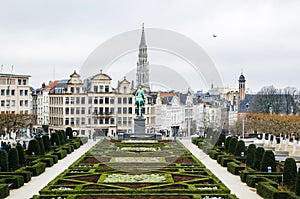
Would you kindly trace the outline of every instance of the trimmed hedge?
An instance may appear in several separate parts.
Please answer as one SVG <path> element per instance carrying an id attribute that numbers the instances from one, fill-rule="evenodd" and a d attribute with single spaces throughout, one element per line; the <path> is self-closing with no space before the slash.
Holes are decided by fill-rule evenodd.
<path id="1" fill-rule="evenodd" d="M 21 166 L 25 166 L 26 164 L 26 156 L 23 146 L 22 146 L 18 143 L 16 147 L 16 148 L 18 151 L 19 159 L 19 163 Z"/>
<path id="2" fill-rule="evenodd" d="M 235 150 L 238 142 L 238 139 L 234 137 L 230 139 L 229 147 L 228 152 L 232 154 L 235 154 Z"/>
<path id="3" fill-rule="evenodd" d="M 0 175 L 6 175 L 10 176 L 14 175 L 18 175 L 23 177 L 25 183 L 29 182 L 31 179 L 31 172 L 29 171 L 24 170 L 20 169 L 17 170 L 13 172 L 0 172 Z"/>
<path id="4" fill-rule="evenodd" d="M 16 189 L 24 185 L 24 180 L 22 176 L 18 175 L 10 175 L 12 176 L 6 175 L 0 175 L 1 182 L 0 183 L 3 182 L 7 184 L 11 184 L 9 188 L 12 189 Z"/>
<path id="5" fill-rule="evenodd" d="M 235 151 L 234 154 L 236 156 L 241 156 L 242 151 L 245 155 L 245 144 L 243 140 L 239 140 L 236 145 Z"/>
<path id="6" fill-rule="evenodd" d="M 44 145 L 45 151 L 45 152 L 49 152 L 51 150 L 51 146 L 50 139 L 48 135 L 43 135 L 42 137 Z"/>
<path id="7" fill-rule="evenodd" d="M 34 152 L 34 155 L 40 155 L 41 153 L 39 143 L 36 139 L 31 139 L 29 142 L 27 152 L 28 155 L 32 155 Z"/>
<path id="8" fill-rule="evenodd" d="M 17 168 L 18 170 L 19 164 L 19 157 L 18 150 L 15 148 L 11 148 L 8 153 L 8 154 L 9 170 L 12 171 L 16 170 Z"/>
<path id="9" fill-rule="evenodd" d="M 246 165 L 251 167 L 252 168 L 255 156 L 256 146 L 255 144 L 250 144 L 248 147 L 246 157 Z"/>
<path id="10" fill-rule="evenodd" d="M 292 158 L 287 158 L 284 162 L 283 179 L 283 184 L 289 188 L 292 192 L 295 188 L 297 174 L 297 170 L 296 161 Z"/>
<path id="11" fill-rule="evenodd" d="M 7 198 L 5 197 L 9 196 L 9 186 L 6 184 L 0 184 L 0 198 L 2 199 L 3 198 Z"/>
<path id="12" fill-rule="evenodd" d="M 73 139 L 73 131 L 71 127 L 67 127 L 66 130 L 66 136 L 68 136 L 70 140 Z"/>
<path id="13" fill-rule="evenodd" d="M 275 157 L 274 153 L 270 150 L 266 150 L 264 153 L 261 163 L 260 167 L 260 171 L 267 172 L 268 172 L 268 167 L 271 167 L 272 171 L 272 172 L 276 172 L 276 164 Z"/>
<path id="14" fill-rule="evenodd" d="M 240 172 L 244 170 L 245 170 L 246 167 L 245 166 L 241 166 L 239 165 L 235 162 L 231 162 L 227 163 L 227 170 L 231 173 L 235 175 L 240 175 Z"/>
<path id="15" fill-rule="evenodd" d="M 37 163 L 31 166 L 27 166 L 26 169 L 27 170 L 31 172 L 32 174 L 32 176 L 37 176 L 44 172 L 46 167 L 46 163 L 40 162 Z"/>
<path id="16" fill-rule="evenodd" d="M 43 140 L 40 136 L 37 136 L 36 138 L 39 143 L 40 149 L 40 154 L 38 155 L 45 155 L 45 148 Z"/>
<path id="17" fill-rule="evenodd" d="M 255 170 L 260 170 L 260 167 L 263 156 L 265 151 L 264 148 L 260 147 L 258 147 L 255 152 L 253 164 L 252 168 L 257 169 Z"/>
<path id="18" fill-rule="evenodd" d="M 66 157 L 67 155 L 67 151 L 62 149 L 63 150 L 59 150 L 53 153 L 55 155 L 57 155 L 59 160 L 60 160 Z"/>

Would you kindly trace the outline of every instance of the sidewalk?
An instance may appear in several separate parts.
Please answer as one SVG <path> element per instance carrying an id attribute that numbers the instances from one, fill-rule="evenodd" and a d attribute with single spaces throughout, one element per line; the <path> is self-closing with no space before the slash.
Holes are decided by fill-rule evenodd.
<path id="1" fill-rule="evenodd" d="M 256 195 L 256 190 L 248 186 L 240 180 L 240 177 L 232 174 L 228 172 L 226 167 L 223 167 L 218 164 L 217 161 L 212 159 L 196 146 L 196 145 L 192 144 L 191 139 L 189 138 L 182 138 L 184 139 L 180 140 L 187 149 L 189 149 L 192 154 L 197 158 L 216 176 L 230 189 L 232 194 L 235 194 L 238 198 L 243 199 L 247 198 L 248 199 L 259 199 L 263 198 L 261 197 L 257 194 Z"/>
<path id="2" fill-rule="evenodd" d="M 40 190 L 44 187 L 52 180 L 58 175 L 66 169 L 75 161 L 91 148 L 93 146 L 98 143 L 90 140 L 86 144 L 82 145 L 79 149 L 76 149 L 73 153 L 69 154 L 63 159 L 58 161 L 58 163 L 49 168 L 46 168 L 46 171 L 40 175 L 36 177 L 32 177 L 31 181 L 30 181 L 23 186 L 18 189 L 14 189 L 10 190 L 10 195 L 6 198 L 11 199 L 21 199 L 19 198 L 27 199 L 31 198 L 34 195 L 38 194 L 39 190 Z"/>

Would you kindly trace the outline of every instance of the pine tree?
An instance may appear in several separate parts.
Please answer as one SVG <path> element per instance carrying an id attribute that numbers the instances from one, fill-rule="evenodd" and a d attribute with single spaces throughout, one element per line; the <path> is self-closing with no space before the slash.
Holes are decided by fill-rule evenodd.
<path id="1" fill-rule="evenodd" d="M 292 158 L 287 158 L 284 163 L 283 178 L 283 184 L 288 187 L 291 191 L 294 190 L 295 185 L 296 181 L 297 172 L 297 168 L 295 160 Z"/>
<path id="2" fill-rule="evenodd" d="M 1 151 L 0 149 L 0 168 L 1 172 L 7 172 L 9 170 L 8 161 L 8 155 L 6 151 L 2 149 Z"/>
<path id="3" fill-rule="evenodd" d="M 252 167 L 253 169 L 252 165 L 253 167 L 254 157 L 255 157 L 256 145 L 254 144 L 250 144 L 248 147 L 246 158 L 246 165 Z"/>
<path id="4" fill-rule="evenodd" d="M 18 150 L 15 148 L 11 148 L 8 153 L 8 157 L 9 169 L 11 171 L 13 171 L 19 168 L 19 157 Z"/>
<path id="5" fill-rule="evenodd" d="M 257 170 L 260 170 L 260 164 L 264 154 L 264 150 L 265 152 L 264 148 L 260 147 L 258 147 L 255 152 L 254 159 L 252 167 L 253 168 Z"/>
<path id="6" fill-rule="evenodd" d="M 234 154 L 236 156 L 241 156 L 241 152 L 244 152 L 245 154 L 245 144 L 243 140 L 239 140 L 236 146 Z"/>
<path id="7" fill-rule="evenodd" d="M 266 150 L 264 153 L 260 166 L 260 171 L 266 172 L 268 171 L 268 167 L 271 167 L 273 173 L 274 172 L 276 171 L 276 162 L 274 153 L 270 150 Z"/>

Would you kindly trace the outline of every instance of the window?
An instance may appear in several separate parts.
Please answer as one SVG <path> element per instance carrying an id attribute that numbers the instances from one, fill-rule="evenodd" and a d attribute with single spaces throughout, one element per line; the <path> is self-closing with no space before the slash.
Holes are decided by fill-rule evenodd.
<path id="1" fill-rule="evenodd" d="M 12 107 L 15 107 L 15 100 L 12 100 L 11 103 Z"/>
<path id="2" fill-rule="evenodd" d="M 105 104 L 109 104 L 109 97 L 105 97 Z"/>
<path id="3" fill-rule="evenodd" d="M 117 123 L 120 124 L 122 124 L 122 118 L 120 117 L 117 118 Z"/>
<path id="4" fill-rule="evenodd" d="M 99 97 L 99 104 L 103 104 L 103 97 Z"/>
<path id="5" fill-rule="evenodd" d="M 81 124 L 84 125 L 85 125 L 85 118 L 81 118 Z"/>
<path id="6" fill-rule="evenodd" d="M 99 109 L 99 113 L 102 114 L 103 114 L 103 107 L 100 107 Z"/>
<path id="7" fill-rule="evenodd" d="M 98 104 L 98 97 L 94 97 L 94 104 Z"/>
<path id="8" fill-rule="evenodd" d="M 111 114 L 114 114 L 114 107 L 111 107 L 110 110 Z"/>
<path id="9" fill-rule="evenodd" d="M 123 104 L 127 104 L 127 98 L 125 96 L 123 99 Z"/>
<path id="10" fill-rule="evenodd" d="M 127 117 L 123 117 L 123 124 L 127 124 Z"/>
<path id="11" fill-rule="evenodd" d="M 132 124 L 132 118 L 130 117 L 128 117 L 128 124 Z"/>
<path id="12" fill-rule="evenodd" d="M 128 99 L 128 103 L 131 104 L 132 104 L 132 97 L 129 97 Z"/>
<path id="13" fill-rule="evenodd" d="M 98 108 L 96 106 L 94 109 L 94 113 L 93 111 L 94 114 L 98 114 Z"/>
<path id="14" fill-rule="evenodd" d="M 85 104 L 85 97 L 81 97 L 81 104 Z"/>
<path id="15" fill-rule="evenodd" d="M 71 118 L 71 120 L 70 125 L 74 125 L 74 118 Z"/>
<path id="16" fill-rule="evenodd" d="M 69 108 L 67 108 L 69 107 L 65 108 L 65 114 L 69 114 Z"/>
<path id="17" fill-rule="evenodd" d="M 109 86 L 107 84 L 105 87 L 105 92 L 109 92 Z"/>
<path id="18" fill-rule="evenodd" d="M 70 104 L 74 104 L 74 97 L 70 97 Z"/>
<path id="19" fill-rule="evenodd" d="M 26 80 L 24 79 L 23 81 L 23 85 L 26 85 Z"/>
<path id="20" fill-rule="evenodd" d="M 76 97 L 76 104 L 80 104 L 80 97 Z"/>
<path id="21" fill-rule="evenodd" d="M 21 85 L 21 81 L 22 83 L 21 79 L 18 79 L 18 85 Z"/>
<path id="22" fill-rule="evenodd" d="M 110 124 L 114 124 L 115 121 L 113 117 L 112 119 L 111 117 Z"/>
<path id="23" fill-rule="evenodd" d="M 74 108 L 72 106 L 71 110 L 71 114 L 74 114 Z"/>
<path id="24" fill-rule="evenodd" d="M 109 119 L 107 118 L 105 118 L 105 124 L 109 124 Z"/>
<path id="25" fill-rule="evenodd" d="M 24 104 L 23 100 L 20 100 L 20 106 L 23 106 Z"/>
<path id="26" fill-rule="evenodd" d="M 114 97 L 110 98 L 110 104 L 114 104 L 114 98 L 112 98 Z"/>
<path id="27" fill-rule="evenodd" d="M 127 87 L 125 85 L 123 88 L 123 93 L 127 93 Z"/>
<path id="28" fill-rule="evenodd" d="M 15 96 L 15 90 L 13 90 L 15 89 L 11 90 L 11 95 L 14 96 Z M 28 92 L 27 93 L 28 95 Z"/>
<path id="29" fill-rule="evenodd" d="M 81 114 L 85 114 L 85 108 L 83 107 L 81 107 Z"/>
<path id="30" fill-rule="evenodd" d="M 5 105 L 5 101 L 3 100 L 1 100 L 1 107 L 4 107 Z"/>
<path id="31" fill-rule="evenodd" d="M 121 104 L 122 100 L 122 98 L 120 97 L 118 97 L 118 104 Z"/>
<path id="32" fill-rule="evenodd" d="M 76 124 L 77 126 L 80 125 L 80 118 L 76 118 Z"/>
<path id="33" fill-rule="evenodd" d="M 94 92 L 98 92 L 98 86 L 95 85 L 94 88 Z"/>
<path id="34" fill-rule="evenodd" d="M 9 96 L 10 94 L 10 90 L 8 88 L 6 91 L 6 95 Z"/>
<path id="35" fill-rule="evenodd" d="M 118 107 L 118 114 L 121 114 L 122 108 L 120 107 Z"/>
<path id="36" fill-rule="evenodd" d="M 76 107 L 76 114 L 80 114 L 80 108 L 78 107 Z"/>
<path id="37" fill-rule="evenodd" d="M 105 107 L 105 114 L 109 114 L 109 107 Z"/>
<path id="38" fill-rule="evenodd" d="M 123 109 L 123 114 L 127 114 L 127 108 L 125 106 Z"/>
<path id="39" fill-rule="evenodd" d="M 66 97 L 65 100 L 65 104 L 69 104 L 69 97 Z"/>
<path id="40" fill-rule="evenodd" d="M 103 92 L 103 85 L 98 86 L 100 87 L 100 92 Z"/>
<path id="41" fill-rule="evenodd" d="M 1 89 L 1 96 L 4 96 L 5 94 L 5 90 L 3 89 Z"/>
<path id="42" fill-rule="evenodd" d="M 99 120 L 99 124 L 103 124 L 103 119 L 101 117 Z"/>
<path id="43" fill-rule="evenodd" d="M 28 105 L 28 100 L 25 100 L 24 103 L 27 108 Z"/>
<path id="44" fill-rule="evenodd" d="M 65 125 L 69 125 L 69 118 L 65 118 Z"/>
<path id="45" fill-rule="evenodd" d="M 98 124 L 98 122 L 97 118 L 94 118 L 94 124 Z"/>
<path id="46" fill-rule="evenodd" d="M 74 87 L 71 87 L 70 90 L 71 93 L 74 93 Z"/>
<path id="47" fill-rule="evenodd" d="M 128 113 L 131 114 L 132 114 L 132 107 L 129 107 L 128 109 Z"/>
<path id="48" fill-rule="evenodd" d="M 88 100 L 88 104 L 92 104 L 92 100 L 93 101 L 91 96 L 90 98 L 89 96 Z"/>
<path id="49" fill-rule="evenodd" d="M 76 87 L 76 93 L 80 93 L 80 88 L 78 87 Z"/>

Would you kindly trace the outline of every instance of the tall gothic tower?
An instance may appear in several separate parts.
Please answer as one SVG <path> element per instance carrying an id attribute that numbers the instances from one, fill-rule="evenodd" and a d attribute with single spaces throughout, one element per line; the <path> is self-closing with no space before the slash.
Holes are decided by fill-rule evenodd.
<path id="1" fill-rule="evenodd" d="M 142 85 L 142 87 L 146 89 L 150 89 L 149 80 L 149 63 L 147 59 L 147 47 L 145 37 L 144 26 L 144 22 L 142 25 L 142 32 L 141 39 L 139 47 L 138 61 L 137 64 L 136 82 L 136 86 Z"/>
<path id="2" fill-rule="evenodd" d="M 239 83 L 239 99 L 242 100 L 245 98 L 245 82 L 246 82 L 245 77 L 242 72 L 241 74 L 238 81 Z"/>

